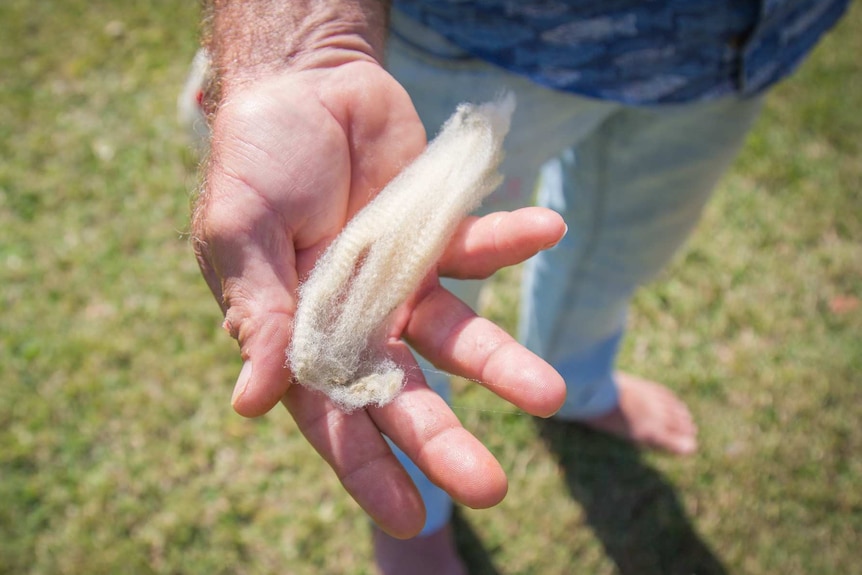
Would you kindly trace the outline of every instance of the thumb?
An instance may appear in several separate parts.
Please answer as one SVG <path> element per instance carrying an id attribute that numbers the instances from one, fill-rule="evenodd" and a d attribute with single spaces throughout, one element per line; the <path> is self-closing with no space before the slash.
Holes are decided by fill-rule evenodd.
<path id="1" fill-rule="evenodd" d="M 247 417 L 255 417 L 264 414 L 280 401 L 289 387 L 292 379 L 290 372 L 285 365 L 285 351 L 289 345 L 292 328 L 292 315 L 284 311 L 266 310 L 250 315 L 245 307 L 241 305 L 229 308 L 224 325 L 239 342 L 241 355 L 243 363 L 234 388 L 231 402 L 236 412 Z"/>
<path id="2" fill-rule="evenodd" d="M 252 201 L 253 196 L 242 199 L 244 190 L 233 189 L 233 194 L 217 197 L 210 196 L 204 206 L 199 206 L 195 224 L 197 257 L 204 276 L 225 314 L 224 328 L 238 341 L 243 362 L 233 393 L 232 402 L 234 409 L 243 416 L 254 417 L 264 414 L 280 401 L 293 379 L 285 364 L 285 351 L 290 343 L 296 300 L 297 277 L 293 244 L 278 216 L 261 203 Z"/>

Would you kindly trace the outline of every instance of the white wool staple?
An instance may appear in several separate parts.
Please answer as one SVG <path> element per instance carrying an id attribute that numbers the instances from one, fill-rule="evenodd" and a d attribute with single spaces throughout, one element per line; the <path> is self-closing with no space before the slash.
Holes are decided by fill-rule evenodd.
<path id="1" fill-rule="evenodd" d="M 391 315 L 416 289 L 441 256 L 460 221 L 503 181 L 498 169 L 503 157 L 502 146 L 515 105 L 514 95 L 507 94 L 498 100 L 480 105 L 461 104 L 426 149 L 353 218 L 324 253 L 301 288 L 291 345 L 287 351 L 287 365 L 300 385 L 324 392 L 344 411 L 390 402 L 404 386 L 404 372 L 383 350 Z"/>

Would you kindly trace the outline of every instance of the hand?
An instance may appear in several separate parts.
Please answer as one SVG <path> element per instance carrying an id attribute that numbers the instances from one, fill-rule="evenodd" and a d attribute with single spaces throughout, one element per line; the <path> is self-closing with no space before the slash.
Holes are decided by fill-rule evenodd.
<path id="1" fill-rule="evenodd" d="M 436 276 L 485 277 L 501 267 L 521 261 L 561 239 L 566 227 L 557 214 L 535 208 L 465 220 L 433 273 L 399 312 L 388 346 L 409 373 L 404 392 L 386 406 L 344 414 L 323 396 L 291 383 L 291 373 L 284 367 L 300 280 L 352 216 L 425 146 L 425 133 L 407 94 L 376 64 L 360 61 L 333 67 L 273 75 L 237 90 L 223 101 L 213 122 L 212 149 L 203 192 L 194 216 L 195 247 L 202 272 L 225 314 L 225 328 L 238 340 L 244 364 L 233 397 L 233 407 L 244 416 L 258 416 L 282 401 L 312 445 L 332 467 L 347 490 L 382 528 L 396 537 L 414 536 L 424 524 L 424 510 L 416 489 L 382 437 L 386 434 L 436 483 L 458 501 L 473 508 L 496 505 L 506 493 L 506 475 L 486 448 L 463 428 L 443 400 L 427 387 L 406 342 L 443 370 L 475 380 L 530 413 L 547 417 L 561 406 L 566 391 L 560 375 L 491 322 L 480 318 L 439 284 Z"/>

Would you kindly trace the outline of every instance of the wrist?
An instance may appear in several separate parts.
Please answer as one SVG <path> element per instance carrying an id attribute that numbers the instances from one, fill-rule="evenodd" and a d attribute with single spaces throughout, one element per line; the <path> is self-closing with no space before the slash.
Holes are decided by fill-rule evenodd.
<path id="1" fill-rule="evenodd" d="M 213 75 L 205 99 L 205 106 L 208 112 L 214 111 L 220 102 L 234 91 L 269 76 L 314 69 L 330 68 L 357 61 L 382 63 L 388 16 L 388 0 L 210 0 L 207 19 L 209 30 L 205 37 L 205 45 L 212 59 Z"/>

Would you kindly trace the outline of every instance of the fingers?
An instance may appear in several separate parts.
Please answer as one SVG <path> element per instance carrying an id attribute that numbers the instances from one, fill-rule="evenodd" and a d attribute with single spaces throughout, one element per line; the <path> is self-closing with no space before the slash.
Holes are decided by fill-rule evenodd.
<path id="1" fill-rule="evenodd" d="M 413 483 L 389 447 L 382 434 L 388 436 L 434 482 L 460 503 L 475 508 L 486 508 L 499 503 L 507 492 L 507 481 L 504 471 L 493 456 L 476 438 L 466 431 L 440 396 L 428 388 L 407 347 L 397 341 L 390 346 L 394 359 L 402 365 L 410 365 L 404 391 L 388 405 L 345 414 L 322 395 L 299 386 L 291 387 L 282 400 L 306 438 L 331 467 L 348 492 L 382 529 L 394 536 L 404 538 L 416 535 L 424 525 L 425 513 L 421 499 Z"/>
<path id="2" fill-rule="evenodd" d="M 289 343 L 291 330 L 291 316 L 284 312 L 268 311 L 257 317 L 249 317 L 242 321 L 242 330 L 249 333 L 248 337 L 236 336 L 241 343 L 241 354 L 243 365 L 236 382 L 231 401 L 236 412 L 246 417 L 255 417 L 265 414 L 276 405 L 291 384 L 291 377 L 285 366 L 285 350 Z M 228 316 L 244 313 L 238 305 L 229 311 Z"/>
<path id="3" fill-rule="evenodd" d="M 498 212 L 480 218 L 474 217 L 466 218 L 457 230 L 438 265 L 438 272 L 440 276 L 464 279 L 478 279 L 488 277 L 500 268 L 519 263 L 559 242 L 565 234 L 567 228 L 561 216 L 555 212 L 542 208 L 525 208 L 510 212 Z"/>
<path id="4" fill-rule="evenodd" d="M 405 328 L 404 335 L 416 350 L 438 368 L 453 374 L 477 381 L 501 397 L 533 415 L 544 417 L 552 415 L 561 407 L 565 399 L 566 391 L 564 380 L 550 365 L 515 341 L 509 334 L 492 322 L 477 316 L 470 308 L 438 284 L 426 293 L 416 306 Z"/>
<path id="5" fill-rule="evenodd" d="M 507 484 L 505 473 L 495 458 L 480 441 L 465 429 L 443 399 L 426 385 L 417 366 L 407 371 L 407 383 L 402 393 L 385 406 L 369 408 L 368 413 L 378 426 L 426 475 L 430 480 L 448 493 L 454 500 L 473 508 L 486 508 L 497 504 L 506 496 Z M 399 364 L 415 363 L 408 348 L 401 342 L 390 345 Z"/>
<path id="6" fill-rule="evenodd" d="M 425 523 L 425 512 L 420 496 L 412 481 L 394 455 L 377 427 L 364 410 L 346 414 L 338 409 L 323 395 L 297 385 L 292 387 L 282 401 L 297 423 L 299 428 L 309 442 L 332 468 L 347 491 L 370 517 L 385 531 L 394 537 L 407 538 L 417 535 Z"/>
<path id="7" fill-rule="evenodd" d="M 417 351 L 439 368 L 454 374 L 478 381 L 502 397 L 533 415 L 550 416 L 560 408 L 565 398 L 565 385 L 560 375 L 543 360 L 519 344 L 503 330 L 491 322 L 478 317 L 471 309 L 438 284 L 421 294 L 404 329 L 404 335 Z M 438 265 L 439 275 L 464 279 L 487 277 L 500 268 L 518 263 L 559 242 L 565 234 L 567 227 L 559 214 L 543 208 L 527 208 L 511 212 L 499 212 L 480 218 L 467 218 L 458 229 Z"/>

